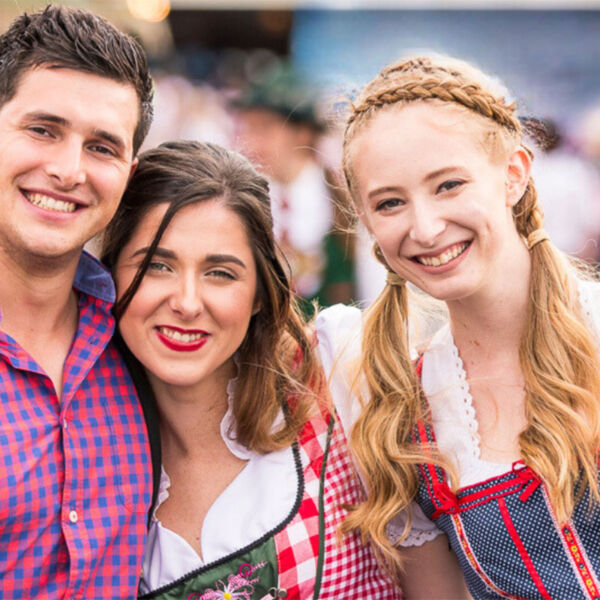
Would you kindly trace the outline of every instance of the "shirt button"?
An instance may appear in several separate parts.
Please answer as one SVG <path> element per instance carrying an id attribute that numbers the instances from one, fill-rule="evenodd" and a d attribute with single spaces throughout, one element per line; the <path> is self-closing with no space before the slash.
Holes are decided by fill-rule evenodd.
<path id="1" fill-rule="evenodd" d="M 63 419 L 63 425 L 64 429 L 67 429 L 68 425 L 67 420 L 65 419 Z"/>
<path id="2" fill-rule="evenodd" d="M 69 520 L 73 523 L 77 523 L 78 519 L 78 515 L 76 511 L 74 510 L 73 510 L 69 512 Z"/>

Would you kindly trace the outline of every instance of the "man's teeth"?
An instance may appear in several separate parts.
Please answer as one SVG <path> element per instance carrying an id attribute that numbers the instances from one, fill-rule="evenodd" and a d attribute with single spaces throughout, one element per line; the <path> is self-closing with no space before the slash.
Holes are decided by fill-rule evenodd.
<path id="1" fill-rule="evenodd" d="M 417 256 L 416 260 L 420 263 L 427 266 L 441 266 L 447 263 L 451 260 L 457 257 L 465 251 L 469 244 L 467 243 L 463 243 L 461 244 L 457 244 L 448 249 L 438 256 Z"/>
<path id="2" fill-rule="evenodd" d="M 159 330 L 161 334 L 171 339 L 185 343 L 189 343 L 197 341 L 206 335 L 202 333 L 184 333 L 164 327 L 160 327 Z"/>
<path id="3" fill-rule="evenodd" d="M 33 204 L 44 209 L 70 213 L 76 209 L 76 204 L 71 202 L 62 201 L 39 193 L 26 194 L 27 199 Z"/>

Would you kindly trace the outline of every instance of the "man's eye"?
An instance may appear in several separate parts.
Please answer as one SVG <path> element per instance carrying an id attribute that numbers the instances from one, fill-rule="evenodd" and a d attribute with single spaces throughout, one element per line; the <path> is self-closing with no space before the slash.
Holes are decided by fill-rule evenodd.
<path id="1" fill-rule="evenodd" d="M 115 151 L 111 148 L 104 145 L 100 145 L 96 144 L 98 145 L 91 145 L 89 149 L 96 153 L 108 156 L 114 156 L 116 155 Z"/>
<path id="2" fill-rule="evenodd" d="M 37 135 L 47 137 L 51 135 L 50 131 L 45 127 L 37 125 L 35 126 L 30 126 L 27 130 Z"/>

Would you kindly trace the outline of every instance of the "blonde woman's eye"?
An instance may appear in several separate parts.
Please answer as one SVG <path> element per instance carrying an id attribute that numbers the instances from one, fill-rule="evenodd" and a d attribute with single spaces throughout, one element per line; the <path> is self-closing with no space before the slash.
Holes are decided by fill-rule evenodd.
<path id="1" fill-rule="evenodd" d="M 384 211 L 393 209 L 404 204 L 404 201 L 398 198 L 390 198 L 382 201 L 377 204 L 375 208 L 376 211 Z"/>
<path id="2" fill-rule="evenodd" d="M 438 193 L 440 192 L 453 190 L 461 186 L 464 182 L 459 180 L 450 180 L 442 183 L 438 188 Z"/>

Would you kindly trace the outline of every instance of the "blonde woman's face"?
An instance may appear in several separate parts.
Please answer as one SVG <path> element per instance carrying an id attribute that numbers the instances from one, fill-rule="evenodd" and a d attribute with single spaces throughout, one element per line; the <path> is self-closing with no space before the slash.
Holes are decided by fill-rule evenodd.
<path id="1" fill-rule="evenodd" d="M 239 217 L 217 200 L 196 203 L 183 208 L 176 213 L 163 235 L 144 278 L 119 323 L 120 331 L 129 348 L 146 369 L 153 384 L 191 388 L 213 381 L 226 380 L 233 370 L 232 357 L 245 338 L 251 317 L 256 310 L 257 273 L 254 259 L 245 228 Z M 131 239 L 121 252 L 116 265 L 115 276 L 118 298 L 128 288 L 145 256 L 168 206 L 163 203 L 151 209 L 141 222 Z"/>
<path id="2" fill-rule="evenodd" d="M 434 297 L 447 301 L 458 300 L 483 291 L 490 285 L 497 285 L 497 279 L 523 247 L 512 218 L 511 207 L 522 195 L 527 178 L 524 174 L 522 151 L 516 156 L 492 156 L 484 146 L 485 136 L 477 117 L 462 108 L 421 102 L 380 111 L 357 135 L 350 145 L 350 163 L 359 200 L 359 216 L 376 239 L 390 267 L 403 277 Z"/>

